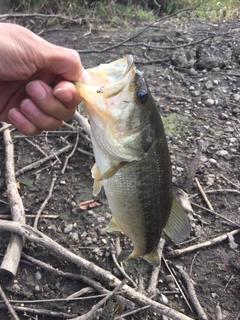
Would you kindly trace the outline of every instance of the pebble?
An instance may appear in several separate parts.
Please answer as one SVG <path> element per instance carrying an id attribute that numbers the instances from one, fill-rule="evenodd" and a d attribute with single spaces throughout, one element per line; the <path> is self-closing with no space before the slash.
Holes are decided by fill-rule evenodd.
<path id="1" fill-rule="evenodd" d="M 20 286 L 16 283 L 15 282 L 12 286 L 12 288 L 15 292 L 19 292 L 20 290 Z"/>
<path id="2" fill-rule="evenodd" d="M 211 293 L 212 298 L 216 298 L 218 296 L 217 293 L 213 293 L 215 292 Z"/>
<path id="3" fill-rule="evenodd" d="M 100 224 L 102 222 L 105 221 L 105 217 L 98 217 L 97 219 Z"/>
<path id="4" fill-rule="evenodd" d="M 189 89 L 190 91 L 194 91 L 195 90 L 194 86 L 190 86 Z"/>
<path id="5" fill-rule="evenodd" d="M 66 185 L 66 181 L 65 180 L 61 180 L 60 183 L 62 185 Z"/>
<path id="6" fill-rule="evenodd" d="M 176 286 L 175 283 L 169 283 L 168 286 L 168 290 L 172 291 L 176 290 Z"/>
<path id="7" fill-rule="evenodd" d="M 205 83 L 205 87 L 207 90 L 211 90 L 213 87 L 213 83 L 209 80 Z"/>
<path id="8" fill-rule="evenodd" d="M 37 280 L 41 280 L 42 279 L 42 275 L 38 270 L 35 274 L 35 279 Z"/>
<path id="9" fill-rule="evenodd" d="M 217 80 L 213 80 L 213 84 L 216 85 L 220 84 L 219 83 L 219 81 Z"/>
<path id="10" fill-rule="evenodd" d="M 239 101 L 240 99 L 240 95 L 238 94 L 234 94 L 233 96 L 235 101 Z"/>
<path id="11" fill-rule="evenodd" d="M 216 101 L 210 98 L 205 101 L 205 105 L 211 107 L 209 106 L 213 106 L 215 102 Z"/>
<path id="12" fill-rule="evenodd" d="M 86 240 L 85 245 L 91 245 L 92 243 L 92 238 L 90 237 L 86 237 L 87 241 Z"/>
<path id="13" fill-rule="evenodd" d="M 223 149 L 218 151 L 215 153 L 219 156 L 224 156 L 228 155 L 228 151 Z"/>
<path id="14" fill-rule="evenodd" d="M 81 238 L 82 238 L 86 237 L 88 233 L 85 231 L 81 234 Z"/>
<path id="15" fill-rule="evenodd" d="M 228 119 L 229 117 L 226 113 L 222 112 L 220 115 L 220 118 L 223 119 Z"/>
<path id="16" fill-rule="evenodd" d="M 40 286 L 38 285 L 36 285 L 34 289 L 36 293 L 37 292 L 40 292 L 41 290 Z"/>
<path id="17" fill-rule="evenodd" d="M 209 161 L 211 164 L 216 165 L 217 163 L 217 161 L 215 159 L 211 158 L 210 157 Z"/>
<path id="18" fill-rule="evenodd" d="M 201 95 L 201 92 L 198 90 L 193 90 L 191 93 L 191 94 L 193 97 L 197 97 Z"/>
<path id="19" fill-rule="evenodd" d="M 69 224 L 64 228 L 64 232 L 65 234 L 70 233 L 73 229 L 73 224 L 69 223 L 71 224 Z"/>
<path id="20" fill-rule="evenodd" d="M 165 282 L 168 283 L 174 283 L 175 281 L 174 282 L 174 277 L 171 275 L 167 275 L 165 278 Z"/>
<path id="21" fill-rule="evenodd" d="M 73 240 L 77 241 L 79 238 L 79 237 L 77 232 L 73 232 L 71 236 Z"/>
<path id="22" fill-rule="evenodd" d="M 167 305 L 168 303 L 168 299 L 165 295 L 161 294 L 159 296 L 159 302 L 164 304 Z"/>
<path id="23" fill-rule="evenodd" d="M 237 153 L 237 149 L 233 148 L 230 148 L 230 152 L 233 153 Z"/>

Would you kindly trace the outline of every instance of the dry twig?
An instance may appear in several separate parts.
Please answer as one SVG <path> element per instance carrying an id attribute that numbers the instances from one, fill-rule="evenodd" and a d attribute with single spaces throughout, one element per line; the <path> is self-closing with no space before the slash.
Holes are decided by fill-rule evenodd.
<path id="1" fill-rule="evenodd" d="M 78 122 L 79 126 L 83 128 L 84 132 L 85 131 L 89 138 L 90 138 L 90 126 L 88 122 L 88 119 L 84 117 L 77 111 L 76 110 L 73 118 Z"/>
<path id="2" fill-rule="evenodd" d="M 163 260 L 169 272 L 173 278 L 176 285 L 179 290 L 179 291 L 183 297 L 190 311 L 193 313 L 193 309 L 192 309 L 191 305 L 190 305 L 185 293 L 183 292 L 187 290 L 182 291 L 184 290 L 182 289 L 185 289 L 183 285 L 180 281 L 181 280 L 177 280 L 176 273 L 174 269 L 170 267 L 170 266 L 166 259 L 163 256 Z"/>
<path id="3" fill-rule="evenodd" d="M 48 195 L 42 204 L 39 210 L 37 211 L 36 216 L 34 222 L 34 228 L 37 228 L 37 226 L 40 216 L 42 212 L 46 206 L 49 200 L 51 199 L 53 191 L 54 186 L 57 179 L 57 178 L 56 174 L 53 174 L 53 176 L 52 181 L 50 186 Z"/>
<path id="4" fill-rule="evenodd" d="M 23 253 L 22 254 L 23 258 L 24 258 L 29 261 L 36 265 L 40 266 L 42 268 L 59 276 L 67 278 L 73 280 L 75 280 L 83 282 L 89 285 L 95 289 L 99 292 L 106 295 L 110 292 L 110 291 L 101 286 L 101 284 L 86 276 L 79 274 L 75 274 L 67 272 L 64 272 L 58 269 L 56 269 L 49 264 L 43 262 L 30 256 Z M 116 295 L 112 298 L 119 302 L 125 305 L 129 309 L 134 309 L 134 303 L 120 296 Z"/>
<path id="5" fill-rule="evenodd" d="M 55 219 L 59 218 L 59 215 L 51 215 L 45 214 L 47 215 L 41 215 L 42 218 L 47 219 Z M 0 214 L 0 219 L 12 220 L 11 219 L 11 215 L 9 214 Z M 36 217 L 36 215 L 34 214 L 26 214 L 25 217 L 27 219 L 35 219 Z"/>
<path id="6" fill-rule="evenodd" d="M 213 208 L 206 195 L 206 194 L 202 188 L 197 178 L 195 176 L 195 181 L 199 189 L 199 190 L 203 197 L 209 209 L 213 211 Z"/>
<path id="7" fill-rule="evenodd" d="M 192 161 L 190 165 L 189 169 L 186 176 L 187 178 L 186 182 L 184 184 L 184 188 L 187 189 L 189 188 L 192 181 L 195 175 L 197 169 L 199 165 L 201 158 L 204 146 L 204 142 L 201 140 L 199 140 L 198 143 L 198 148 L 193 160 Z"/>
<path id="8" fill-rule="evenodd" d="M 125 283 L 124 279 L 112 292 L 108 293 L 109 294 L 95 305 L 92 308 L 87 314 L 77 317 L 70 319 L 73 320 L 88 320 L 94 313 L 95 312 L 107 301 L 118 291 L 122 288 Z"/>
<path id="9" fill-rule="evenodd" d="M 5 173 L 7 189 L 7 193 L 12 216 L 12 220 L 18 222 L 25 223 L 25 214 L 23 205 L 22 200 L 19 194 L 15 177 L 14 162 L 14 148 L 9 129 L 3 130 L 3 135 L 5 146 L 6 159 L 5 162 L 6 173 Z M 12 234 L 4 257 L 1 264 L 0 271 L 6 273 L 11 276 L 15 276 L 17 271 L 21 255 L 23 244 L 23 239 L 20 235 L 16 234 Z M 7 126 L 7 124 L 3 123 L 3 127 Z"/>
<path id="10" fill-rule="evenodd" d="M 18 306 L 12 306 L 13 309 L 24 313 L 32 313 L 35 315 L 39 315 L 47 317 L 56 318 L 65 319 L 69 319 L 76 315 L 74 314 L 70 314 L 62 312 L 57 312 L 49 310 L 44 309 L 40 309 Z M 0 305 L 0 309 L 2 309 L 6 308 L 6 306 L 1 304 Z M 25 303 L 25 301 L 22 302 Z M 36 317 L 35 319 L 37 319 Z"/>
<path id="11" fill-rule="evenodd" d="M 0 294 L 2 298 L 8 309 L 8 310 L 11 314 L 14 320 L 19 320 L 19 319 L 15 311 L 9 302 L 3 290 L 2 289 L 1 285 L 0 287 Z"/>
<path id="12" fill-rule="evenodd" d="M 195 206 L 206 211 L 211 213 L 227 221 L 231 224 L 235 226 L 240 227 L 240 224 L 237 223 L 232 221 L 232 220 L 229 219 L 214 211 L 206 208 L 195 203 L 191 202 L 190 203 L 190 204 Z"/>
<path id="13" fill-rule="evenodd" d="M 72 148 L 72 146 L 70 145 L 66 145 L 66 146 L 59 150 L 55 152 L 54 152 L 50 155 L 26 166 L 23 168 L 17 171 L 16 172 L 16 176 L 18 176 L 26 172 L 39 167 L 46 162 L 65 152 L 66 152 Z"/>
<path id="14" fill-rule="evenodd" d="M 157 291 L 158 278 L 161 267 L 161 264 L 162 254 L 165 242 L 165 239 L 161 238 L 158 247 L 158 253 L 160 262 L 159 266 L 155 267 L 152 272 L 147 291 L 149 297 L 150 296 L 154 295 L 158 292 Z"/>
<path id="15" fill-rule="evenodd" d="M 222 320 L 223 319 L 222 314 L 221 307 L 218 305 L 220 304 L 218 304 L 215 309 L 215 312 L 216 320 Z"/>
<path id="16" fill-rule="evenodd" d="M 70 154 L 66 156 L 65 160 L 64 165 L 61 171 L 61 174 L 64 174 L 69 160 L 73 155 L 75 153 L 79 140 L 79 129 L 77 129 L 77 135 L 75 144 L 73 149 Z"/>
<path id="17" fill-rule="evenodd" d="M 194 288 L 193 281 L 189 276 L 186 271 L 185 272 L 182 268 L 178 268 L 178 271 L 184 280 L 187 286 L 189 297 L 198 315 L 198 319 L 201 320 L 206 320 L 208 319 L 207 316 L 204 311 L 197 298 L 197 296 Z"/>
<path id="18" fill-rule="evenodd" d="M 116 252 L 114 247 L 112 243 L 110 243 L 111 254 L 114 264 L 119 271 L 123 276 L 124 277 L 134 286 L 132 287 L 137 287 L 137 284 L 127 275 L 125 271 L 120 265 L 117 260 L 116 256 Z"/>
<path id="19" fill-rule="evenodd" d="M 1 220 L 0 223 L 0 230 L 3 230 L 17 233 L 23 236 L 30 241 L 33 241 L 43 246 L 62 258 L 70 261 L 78 266 L 83 268 L 89 272 L 93 273 L 98 279 L 102 279 L 108 286 L 112 287 L 116 287 L 122 282 L 110 272 L 103 269 L 91 262 L 86 260 L 79 256 L 69 251 L 63 247 L 41 232 L 30 226 L 16 222 L 12 222 Z M 128 299 L 132 299 L 142 306 L 150 305 L 151 309 L 157 312 L 172 318 L 174 320 L 190 320 L 191 318 L 181 313 L 155 301 L 137 292 L 126 284 L 123 287 L 122 295 Z"/>
<path id="20" fill-rule="evenodd" d="M 235 235 L 239 233 L 240 232 L 240 228 L 238 229 L 236 229 L 228 233 L 224 234 L 220 236 L 207 241 L 206 242 L 197 244 L 186 248 L 173 250 L 168 253 L 167 253 L 166 257 L 169 258 L 171 258 L 194 251 L 200 248 L 204 248 L 221 242 L 227 239 L 229 234 L 231 235 Z"/>

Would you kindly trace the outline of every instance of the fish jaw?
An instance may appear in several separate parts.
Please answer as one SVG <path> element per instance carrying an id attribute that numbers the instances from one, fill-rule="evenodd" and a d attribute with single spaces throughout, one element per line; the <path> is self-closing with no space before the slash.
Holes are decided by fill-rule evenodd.
<path id="1" fill-rule="evenodd" d="M 95 136 L 95 140 L 105 152 L 120 162 L 123 161 L 129 162 L 138 161 L 146 156 L 146 152 L 154 138 L 154 120 L 145 121 L 148 117 L 141 114 L 142 110 L 140 110 L 138 101 L 136 101 L 136 92 L 140 87 L 144 87 L 145 91 L 148 91 L 142 75 L 135 67 L 132 56 L 128 56 L 107 65 L 101 65 L 95 68 L 90 69 L 90 74 L 93 80 L 91 84 L 76 83 L 76 86 L 84 100 L 85 106 L 89 114 L 91 127 L 92 136 Z M 107 85 L 98 86 L 102 75 L 102 83 Z M 145 109 L 149 114 L 147 107 Z"/>

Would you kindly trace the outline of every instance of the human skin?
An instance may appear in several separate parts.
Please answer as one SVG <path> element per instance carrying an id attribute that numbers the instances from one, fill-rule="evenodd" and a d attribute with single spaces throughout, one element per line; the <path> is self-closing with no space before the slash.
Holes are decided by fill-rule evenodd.
<path id="1" fill-rule="evenodd" d="M 91 78 L 87 72 L 83 67 L 79 56 L 76 51 L 51 44 L 33 33 L 27 29 L 15 24 L 4 23 L 0 23 L 0 121 L 4 121 L 12 124 L 22 133 L 29 136 L 36 135 L 43 131 L 55 130 L 61 126 L 62 122 L 70 119 L 74 114 L 76 106 L 82 99 L 76 88 L 72 82 L 77 81 L 86 82 L 90 82 Z"/>

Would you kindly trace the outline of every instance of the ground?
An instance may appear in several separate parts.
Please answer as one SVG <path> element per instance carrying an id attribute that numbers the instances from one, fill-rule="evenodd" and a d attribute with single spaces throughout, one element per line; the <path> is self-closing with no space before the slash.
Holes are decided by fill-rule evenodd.
<path id="1" fill-rule="evenodd" d="M 53 20 L 40 17 L 32 17 L 15 21 L 31 28 L 47 40 L 56 44 L 79 50 L 83 64 L 86 68 L 113 61 L 127 54 L 133 54 L 137 66 L 145 75 L 164 122 L 171 156 L 174 187 L 184 189 L 190 199 L 194 213 L 192 232 L 189 240 L 179 247 L 184 248 L 207 241 L 237 229 L 240 223 L 240 183 L 240 150 L 239 146 L 240 128 L 240 74 L 239 70 L 240 56 L 239 30 L 240 23 L 205 23 L 165 19 L 154 24 L 132 22 L 124 26 L 122 24 L 110 26 L 103 21 L 96 23 L 75 23 L 59 19 Z M 38 229 L 66 248 L 108 270 L 117 275 L 111 256 L 109 240 L 103 232 L 111 216 L 103 193 L 98 199 L 101 206 L 84 211 L 77 206 L 84 201 L 92 199 L 92 180 L 90 171 L 94 163 L 94 157 L 76 150 L 69 160 L 65 173 L 61 173 L 67 152 L 17 177 L 20 187 L 20 192 L 27 214 L 36 214 L 47 195 L 54 173 L 57 177 L 51 199 L 43 211 L 44 218 L 39 219 Z M 240 237 L 238 233 L 234 238 L 236 246 L 233 250 L 228 240 L 169 259 L 170 264 L 183 266 L 193 279 L 197 296 L 209 319 L 216 319 L 215 310 L 218 303 L 222 310 L 223 319 L 232 320 L 239 318 L 240 270 L 239 249 Z M 19 300 L 18 306 L 23 305 L 30 308 L 43 309 L 80 315 L 85 313 L 99 300 L 95 299 L 72 302 L 45 301 L 41 304 L 33 300 L 64 298 L 87 286 L 83 282 L 58 276 L 22 258 L 15 278 L 2 277 L 2 287 L 9 300 Z M 36 146 L 49 155 L 66 145 L 66 140 L 74 146 L 77 134 L 75 121 L 69 121 L 70 126 L 63 126 L 59 131 L 44 133 L 34 138 L 26 138 L 15 131 L 11 132 L 15 150 L 16 171 L 44 157 Z M 80 268 L 54 255 L 36 243 L 25 241 L 23 252 L 66 272 L 78 273 Z M 166 282 L 166 276 L 170 273 L 163 262 L 159 278 L 158 289 L 168 297 L 168 305 L 192 318 L 197 319 L 196 311 L 191 311 L 180 294 L 170 290 Z M 138 283 L 142 278 L 146 289 L 152 268 L 142 258 L 124 263 L 126 272 Z M 193 165 L 193 159 L 199 146 L 199 141 L 203 142 L 203 149 L 194 175 L 206 192 L 208 199 L 218 216 L 204 209 L 208 206 L 203 199 L 195 180 L 188 181 Z M 1 136 L 0 158 L 1 190 L 0 214 L 9 214 L 4 182 L 5 162 L 4 144 Z M 136 319 L 159 319 L 160 315 L 148 310 L 129 316 L 125 316 L 125 320 Z M 80 135 L 78 147 L 92 153 L 91 143 Z M 3 232 L 0 236 L 2 243 L 0 253 L 4 255 L 8 241 L 8 233 Z M 17 312 L 20 319 L 37 319 L 36 314 Z M 170 250 L 178 248 L 168 240 L 163 253 L 166 258 Z M 121 245 L 126 248 L 131 245 L 128 239 L 122 236 Z M 0 308 L 0 319 L 8 319 L 7 311 Z M 45 215 L 57 215 L 57 219 L 49 219 Z M 38 319 L 50 319 L 54 318 L 39 315 Z M 33 218 L 28 218 L 27 223 L 33 226 Z M 82 108 L 80 113 L 87 115 Z M 84 275 L 93 276 L 84 271 Z M 117 44 L 116 48 L 108 48 Z"/>

